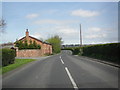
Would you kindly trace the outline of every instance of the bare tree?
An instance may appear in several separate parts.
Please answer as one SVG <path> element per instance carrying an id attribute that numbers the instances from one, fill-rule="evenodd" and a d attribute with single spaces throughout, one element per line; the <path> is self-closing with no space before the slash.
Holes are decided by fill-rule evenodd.
<path id="1" fill-rule="evenodd" d="M 5 20 L 1 19 L 0 22 L 0 34 L 2 32 L 3 33 L 6 25 Z"/>

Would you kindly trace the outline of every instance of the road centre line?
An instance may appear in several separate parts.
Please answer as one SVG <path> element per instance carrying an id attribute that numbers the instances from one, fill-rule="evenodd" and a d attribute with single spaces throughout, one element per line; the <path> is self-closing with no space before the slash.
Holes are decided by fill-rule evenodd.
<path id="1" fill-rule="evenodd" d="M 60 58 L 61 60 L 61 55 Z"/>
<path id="2" fill-rule="evenodd" d="M 78 88 L 76 84 L 69 71 L 67 67 L 65 67 L 65 69 L 70 79 L 70 81 L 71 81 L 73 86 L 75 90 L 78 90 Z M 63 65 L 64 63 L 62 59 L 60 55 L 60 59 L 62 63 Z"/>
<path id="3" fill-rule="evenodd" d="M 62 63 L 63 65 L 64 63 L 64 62 L 61 57 L 60 55 L 60 59 Z"/>
<path id="4" fill-rule="evenodd" d="M 65 67 L 65 69 L 70 79 L 75 90 L 78 90 L 78 88 L 76 84 L 69 71 L 67 67 Z"/>
<path id="5" fill-rule="evenodd" d="M 61 59 L 62 64 L 64 64 L 63 60 Z"/>

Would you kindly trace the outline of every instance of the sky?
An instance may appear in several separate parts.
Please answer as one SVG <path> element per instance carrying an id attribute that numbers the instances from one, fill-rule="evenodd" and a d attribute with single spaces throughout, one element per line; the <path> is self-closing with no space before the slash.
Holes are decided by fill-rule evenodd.
<path id="1" fill-rule="evenodd" d="M 64 43 L 62 44 L 79 44 L 80 42 L 79 33 L 80 27 L 80 23 L 81 25 L 82 34 L 83 44 L 91 44 L 108 43 L 117 42 L 118 40 L 118 3 L 116 2 L 3 2 L 2 5 L 2 15 L 7 24 L 5 31 L 2 35 L 2 42 L 0 42 L 1 43 L 11 42 L 15 42 L 17 38 L 18 39 L 22 38 L 25 34 L 26 29 L 30 30 L 29 31 L 30 36 L 32 36 L 36 38 L 45 40 L 50 37 L 55 35 L 59 35 L 62 39 Z"/>

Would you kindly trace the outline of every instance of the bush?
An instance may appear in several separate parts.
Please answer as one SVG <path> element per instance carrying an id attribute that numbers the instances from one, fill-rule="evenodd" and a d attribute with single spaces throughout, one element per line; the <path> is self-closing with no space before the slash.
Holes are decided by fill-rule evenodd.
<path id="1" fill-rule="evenodd" d="M 41 46 L 34 41 L 33 43 L 30 39 L 30 44 L 28 46 L 28 41 L 26 39 L 23 43 L 23 41 L 17 41 L 15 42 L 15 46 L 18 47 L 19 50 L 24 49 L 41 49 Z"/>
<path id="2" fill-rule="evenodd" d="M 10 49 L 6 48 L 2 49 L 2 66 L 6 66 L 10 64 L 13 64 L 15 60 L 15 50 Z"/>
<path id="3" fill-rule="evenodd" d="M 107 61 L 113 62 L 118 64 L 119 62 L 119 55 L 120 47 L 120 43 L 110 43 L 108 44 L 103 44 L 93 45 L 81 47 L 66 48 L 62 49 L 65 50 L 71 50 L 73 53 L 73 55 L 81 55 L 90 57 L 99 59 Z"/>
<path id="4" fill-rule="evenodd" d="M 120 49 L 120 43 L 111 43 L 109 44 L 102 44 L 89 46 L 83 47 L 83 54 L 82 55 L 91 57 L 100 59 L 112 62 L 117 63 L 118 63 L 119 57 L 118 52 Z"/>
<path id="5" fill-rule="evenodd" d="M 43 54 L 46 56 L 50 56 L 52 54 L 48 53 Z"/>
<path id="6" fill-rule="evenodd" d="M 0 69 L 2 66 L 2 49 L 0 49 Z"/>

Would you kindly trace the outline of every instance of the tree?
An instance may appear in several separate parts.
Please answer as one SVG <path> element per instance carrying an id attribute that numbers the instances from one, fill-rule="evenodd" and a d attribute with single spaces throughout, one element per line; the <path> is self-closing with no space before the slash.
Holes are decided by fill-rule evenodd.
<path id="1" fill-rule="evenodd" d="M 24 49 L 24 45 L 22 41 L 19 41 L 19 45 L 18 48 L 20 49 Z"/>
<path id="2" fill-rule="evenodd" d="M 27 49 L 28 48 L 28 44 L 26 39 L 24 43 L 24 48 Z"/>
<path id="3" fill-rule="evenodd" d="M 30 40 L 29 49 L 33 49 L 34 47 L 32 41 L 33 40 Z"/>
<path id="4" fill-rule="evenodd" d="M 41 46 L 36 43 L 35 40 L 33 43 L 31 39 L 30 41 L 30 44 L 28 46 L 28 41 L 26 40 L 24 41 L 17 41 L 15 42 L 15 46 L 18 47 L 19 50 L 24 49 L 41 49 Z"/>
<path id="5" fill-rule="evenodd" d="M 33 44 L 34 48 L 37 48 L 37 44 L 34 40 Z"/>
<path id="6" fill-rule="evenodd" d="M 53 49 L 53 53 L 60 53 L 61 49 L 61 45 L 63 42 L 62 43 L 62 38 L 57 35 L 53 35 L 55 36 L 51 37 L 45 41 L 51 44 Z"/>
<path id="7" fill-rule="evenodd" d="M 6 25 L 5 20 L 1 19 L 0 22 L 0 34 L 2 32 L 3 34 L 4 30 L 4 29 Z"/>
<path id="8" fill-rule="evenodd" d="M 41 46 L 39 45 L 37 45 L 37 49 L 41 49 Z"/>
<path id="9" fill-rule="evenodd" d="M 15 43 L 15 47 L 19 47 L 20 41 L 17 40 Z"/>

